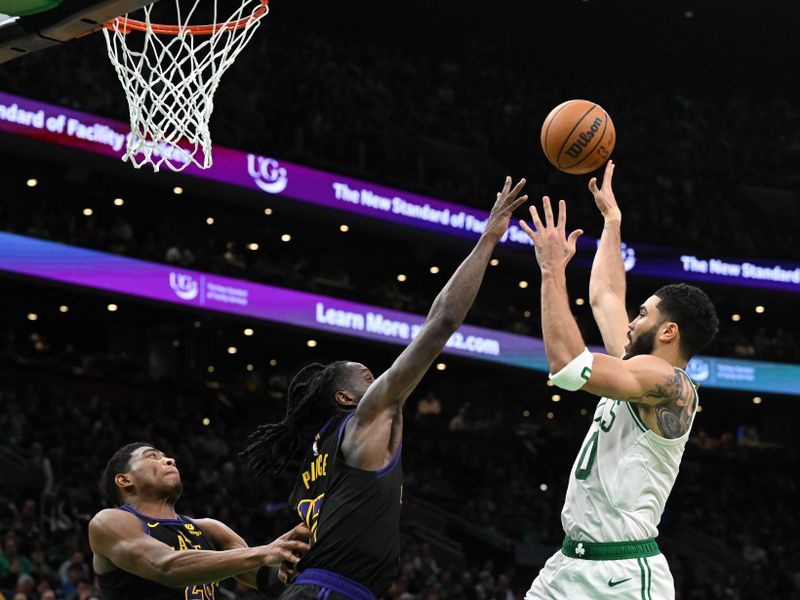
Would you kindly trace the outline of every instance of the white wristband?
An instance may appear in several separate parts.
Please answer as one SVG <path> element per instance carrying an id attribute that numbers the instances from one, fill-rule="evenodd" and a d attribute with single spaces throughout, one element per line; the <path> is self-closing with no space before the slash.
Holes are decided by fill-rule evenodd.
<path id="1" fill-rule="evenodd" d="M 581 389 L 588 381 L 591 375 L 593 363 L 593 355 L 586 347 L 583 352 L 576 357 L 556 374 L 549 373 L 549 379 L 558 387 L 570 391 L 575 391 Z"/>

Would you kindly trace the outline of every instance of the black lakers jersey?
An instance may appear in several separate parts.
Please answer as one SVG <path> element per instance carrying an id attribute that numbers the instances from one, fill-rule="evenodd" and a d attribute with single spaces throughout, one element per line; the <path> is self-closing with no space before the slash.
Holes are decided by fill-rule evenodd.
<path id="1" fill-rule="evenodd" d="M 311 547 L 298 564 L 299 573 L 311 569 L 321 569 L 332 572 L 369 588 L 377 598 L 390 586 L 397 573 L 399 561 L 399 529 L 402 487 L 401 445 L 390 464 L 379 471 L 365 471 L 347 465 L 340 449 L 346 423 L 354 413 L 330 419 L 317 435 L 303 462 L 298 480 L 290 498 L 290 503 L 311 530 Z"/>
<path id="2" fill-rule="evenodd" d="M 214 600 L 216 590 L 219 586 L 219 582 L 211 582 L 189 586 L 184 588 L 172 588 L 145 579 L 120 569 L 97 575 L 105 600 Z M 204 550 L 215 550 L 213 542 L 199 527 L 196 523 L 187 517 L 178 515 L 178 519 L 155 519 L 139 513 L 127 504 L 119 507 L 139 518 L 146 534 L 171 547 L 176 551 L 191 549 Z"/>

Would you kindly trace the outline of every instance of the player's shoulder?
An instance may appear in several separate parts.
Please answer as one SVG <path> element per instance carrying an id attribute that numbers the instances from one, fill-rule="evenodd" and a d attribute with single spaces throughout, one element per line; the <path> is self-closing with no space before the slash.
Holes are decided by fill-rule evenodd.
<path id="1" fill-rule="evenodd" d="M 140 528 L 139 519 L 134 515 L 124 510 L 116 508 L 108 508 L 100 511 L 89 521 L 89 532 L 124 531 L 132 527 Z"/>
<path id="2" fill-rule="evenodd" d="M 191 521 L 195 524 L 202 529 L 209 529 L 228 528 L 225 524 L 218 520 L 211 518 L 192 518 Z"/>
<path id="3" fill-rule="evenodd" d="M 650 354 L 642 354 L 623 361 L 631 370 L 646 371 L 666 375 L 674 375 L 676 372 L 676 368 L 663 358 Z"/>
<path id="4" fill-rule="evenodd" d="M 246 547 L 246 544 L 233 529 L 224 523 L 218 520 L 210 518 L 203 518 L 199 519 L 193 519 L 194 523 L 208 536 L 210 537 L 213 543 L 217 545 L 218 549 L 228 549 L 242 547 Z"/>

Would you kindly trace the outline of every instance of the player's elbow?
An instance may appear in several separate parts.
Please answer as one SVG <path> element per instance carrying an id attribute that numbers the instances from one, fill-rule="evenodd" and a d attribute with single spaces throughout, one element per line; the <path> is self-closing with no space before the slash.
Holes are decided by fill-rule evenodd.
<path id="1" fill-rule="evenodd" d="M 589 293 L 589 301 L 590 307 L 594 310 L 602 310 L 609 302 L 613 302 L 618 296 L 604 287 L 602 288 L 590 286 Z"/>
<path id="2" fill-rule="evenodd" d="M 182 587 L 187 585 L 182 576 L 178 567 L 172 557 L 165 557 L 151 563 L 151 572 L 155 582 L 168 587 Z"/>
<path id="3" fill-rule="evenodd" d="M 459 329 L 462 323 L 462 320 L 457 318 L 454 315 L 444 312 L 439 314 L 429 322 L 428 326 L 437 333 L 448 338 Z"/>

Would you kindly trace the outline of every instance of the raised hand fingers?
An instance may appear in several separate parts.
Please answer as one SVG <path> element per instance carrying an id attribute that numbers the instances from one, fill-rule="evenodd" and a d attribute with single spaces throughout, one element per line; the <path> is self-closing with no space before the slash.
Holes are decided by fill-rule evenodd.
<path id="1" fill-rule="evenodd" d="M 563 232 L 565 232 L 566 220 L 566 203 L 563 199 L 559 201 L 559 206 L 558 221 L 557 228 Z"/>
<path id="2" fill-rule="evenodd" d="M 537 233 L 543 231 L 544 227 L 538 213 L 538 211 L 535 205 L 530 206 L 530 212 L 532 219 L 533 223 Z"/>
<path id="3" fill-rule="evenodd" d="M 513 213 L 513 211 L 529 199 L 527 195 L 523 195 L 515 200 L 508 209 L 510 213 Z"/>
<path id="4" fill-rule="evenodd" d="M 549 196 L 543 196 L 543 209 L 545 217 L 545 225 L 549 227 L 550 226 L 554 226 L 555 222 L 554 218 L 551 204 Z"/>
<path id="5" fill-rule="evenodd" d="M 512 182 L 512 178 L 509 176 L 507 176 L 502 190 L 501 192 L 501 196 L 506 196 L 508 193 L 511 187 Z"/>
<path id="6" fill-rule="evenodd" d="M 569 238 L 568 236 L 567 243 L 568 247 L 573 254 L 575 253 L 578 238 L 585 232 L 581 228 L 570 233 Z"/>
<path id="7" fill-rule="evenodd" d="M 537 234 L 524 220 L 520 219 L 519 224 L 521 228 L 535 244 Z"/>
<path id="8" fill-rule="evenodd" d="M 614 169 L 615 165 L 614 166 L 613 160 L 609 160 L 606 165 L 604 173 L 603 182 L 603 188 L 606 189 L 606 186 L 611 187 L 612 183 Z"/>
<path id="9" fill-rule="evenodd" d="M 593 195 L 596 195 L 600 191 L 597 186 L 597 179 L 596 177 L 592 177 L 589 182 L 588 186 L 590 191 Z"/>
<path id="10" fill-rule="evenodd" d="M 526 179 L 522 178 L 514 187 L 510 192 L 509 197 L 513 199 L 519 194 L 526 183 Z"/>

